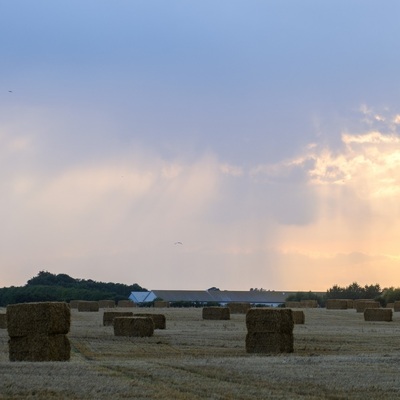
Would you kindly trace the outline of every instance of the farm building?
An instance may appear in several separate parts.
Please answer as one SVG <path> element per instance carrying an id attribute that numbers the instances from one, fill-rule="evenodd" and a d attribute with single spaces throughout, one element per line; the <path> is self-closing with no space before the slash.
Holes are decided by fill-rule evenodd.
<path id="1" fill-rule="evenodd" d="M 260 291 L 256 290 L 246 291 L 234 291 L 209 289 L 210 290 L 154 290 L 147 292 L 132 292 L 129 299 L 136 303 L 142 303 L 151 302 L 157 299 L 162 299 L 162 300 L 170 303 L 175 302 L 189 302 L 204 303 L 215 302 L 224 305 L 231 303 L 249 303 L 257 305 L 262 305 L 275 307 L 284 304 L 287 297 L 296 292 L 266 291 Z"/>

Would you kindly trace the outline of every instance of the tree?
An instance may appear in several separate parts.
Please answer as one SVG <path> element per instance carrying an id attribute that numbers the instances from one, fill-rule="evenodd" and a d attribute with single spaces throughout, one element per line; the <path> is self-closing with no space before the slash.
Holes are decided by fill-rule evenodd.
<path id="1" fill-rule="evenodd" d="M 308 292 L 296 292 L 295 294 L 289 295 L 286 299 L 286 301 L 295 301 L 312 300 L 316 300 L 321 308 L 323 306 L 325 305 L 325 299 L 324 297 L 310 291 Z"/>
<path id="2" fill-rule="evenodd" d="M 93 300 L 112 299 L 116 301 L 128 298 L 132 291 L 148 291 L 135 283 L 132 285 L 127 285 L 119 283 L 110 283 L 98 282 L 91 280 L 75 279 L 66 274 L 60 274 L 56 275 L 46 271 L 40 271 L 38 275 L 28 280 L 27 284 L 22 287 L 13 287 L 0 289 L 0 306 L 5 306 L 11 304 L 29 302 L 52 301 L 67 301 L 79 299 L 80 300 Z"/>
<path id="3" fill-rule="evenodd" d="M 335 285 L 331 288 L 327 290 L 326 297 L 328 299 L 375 299 L 381 295 L 382 291 L 379 284 L 361 286 L 356 282 L 354 282 L 346 287 L 342 287 Z"/>

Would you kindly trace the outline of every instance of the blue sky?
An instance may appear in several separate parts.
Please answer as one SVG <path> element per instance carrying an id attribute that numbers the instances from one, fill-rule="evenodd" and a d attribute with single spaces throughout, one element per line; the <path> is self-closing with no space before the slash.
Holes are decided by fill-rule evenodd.
<path id="1" fill-rule="evenodd" d="M 334 284 L 362 283 L 400 286 L 399 254 L 396 241 L 399 230 L 400 130 L 398 24 L 400 5 L 397 1 L 186 1 L 0 1 L 0 214 L 3 228 L 0 235 L 1 286 L 21 285 L 40 270 L 99 280 L 139 284 L 150 289 L 204 289 L 213 286 L 229 289 L 325 290 Z"/>

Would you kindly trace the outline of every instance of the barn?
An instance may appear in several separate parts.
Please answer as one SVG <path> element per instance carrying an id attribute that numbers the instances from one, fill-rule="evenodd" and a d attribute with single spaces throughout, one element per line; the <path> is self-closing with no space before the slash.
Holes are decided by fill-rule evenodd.
<path id="1" fill-rule="evenodd" d="M 158 298 L 170 303 L 178 302 L 209 303 L 217 303 L 224 305 L 231 303 L 250 303 L 254 305 L 260 305 L 276 307 L 285 303 L 287 297 L 296 292 L 291 292 L 264 290 L 234 291 L 213 289 L 204 290 L 154 290 L 146 292 L 132 292 L 129 299 L 138 304 L 151 302 Z"/>

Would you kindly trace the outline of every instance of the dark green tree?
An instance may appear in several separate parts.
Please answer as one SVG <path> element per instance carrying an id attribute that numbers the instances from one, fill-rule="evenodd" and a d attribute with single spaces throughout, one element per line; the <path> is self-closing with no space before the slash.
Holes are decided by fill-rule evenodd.
<path id="1" fill-rule="evenodd" d="M 11 304 L 28 302 L 51 301 L 90 300 L 97 300 L 108 299 L 117 301 L 127 299 L 132 291 L 147 291 L 137 284 L 129 285 L 118 283 L 110 283 L 98 282 L 91 280 L 75 279 L 66 274 L 53 274 L 47 271 L 40 271 L 38 275 L 28 280 L 27 284 L 22 287 L 13 287 L 0 289 L 0 306 L 5 306 Z"/>

